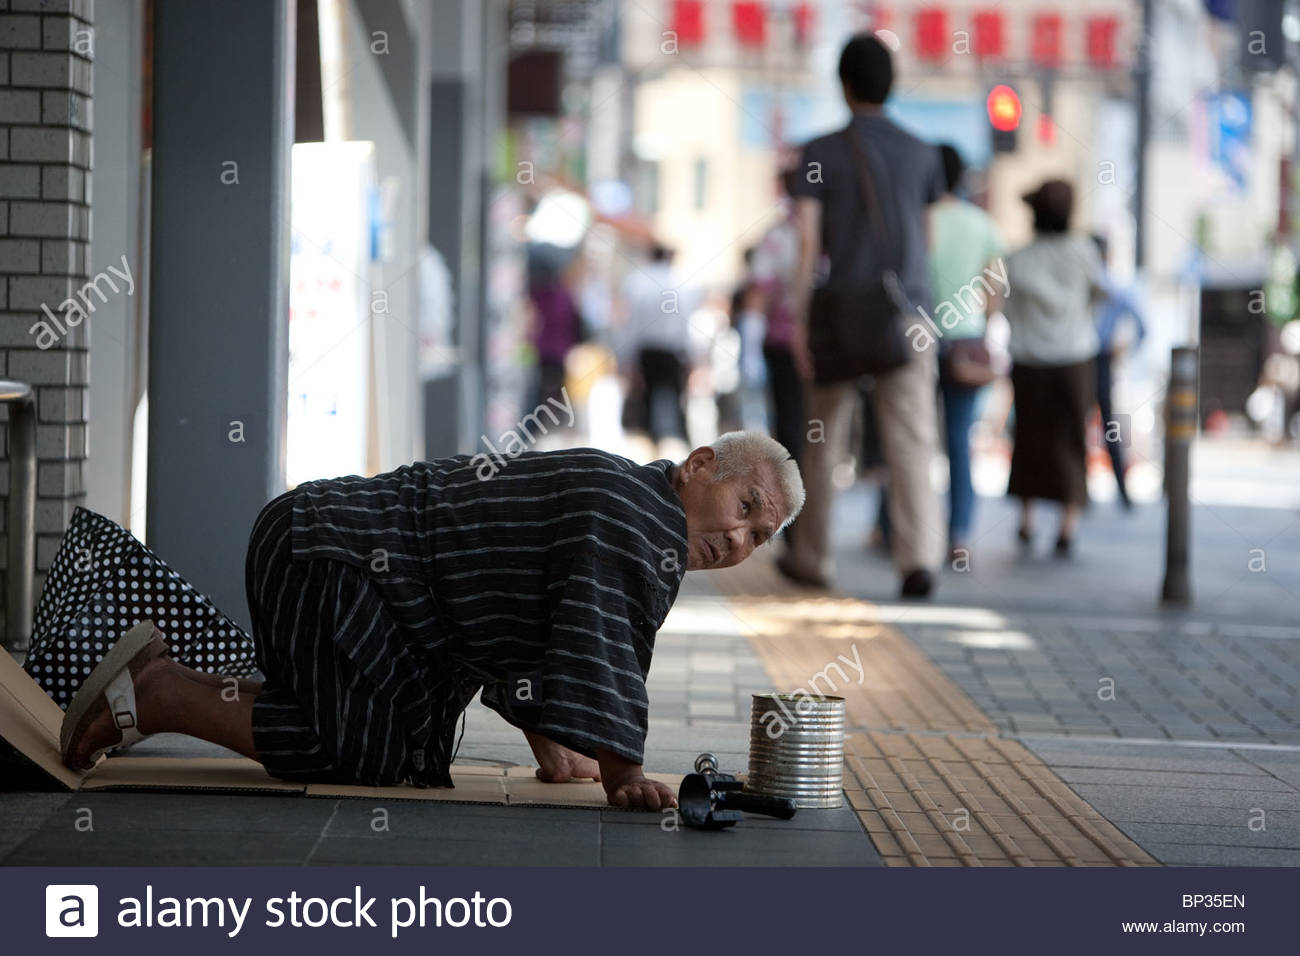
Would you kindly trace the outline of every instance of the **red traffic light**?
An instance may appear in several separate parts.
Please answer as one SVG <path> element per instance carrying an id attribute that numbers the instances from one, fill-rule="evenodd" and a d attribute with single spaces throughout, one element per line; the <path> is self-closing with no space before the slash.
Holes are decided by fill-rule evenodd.
<path id="1" fill-rule="evenodd" d="M 1007 132 L 1016 130 L 1021 122 L 1022 106 L 1018 95 L 1011 87 L 1004 85 L 997 85 L 989 94 L 986 105 L 990 122 L 995 130 Z"/>

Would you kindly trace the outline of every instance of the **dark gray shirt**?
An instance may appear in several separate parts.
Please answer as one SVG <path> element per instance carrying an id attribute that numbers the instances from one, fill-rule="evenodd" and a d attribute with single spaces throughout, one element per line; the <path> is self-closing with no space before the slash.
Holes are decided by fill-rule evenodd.
<path id="1" fill-rule="evenodd" d="M 867 215 L 854 153 L 842 130 L 811 141 L 803 149 L 801 174 L 792 185 L 793 196 L 819 199 L 822 204 L 822 248 L 831 263 L 825 286 L 840 292 L 860 291 L 879 279 L 885 268 L 895 268 L 913 305 L 930 309 L 925 223 L 926 207 L 945 194 L 945 182 L 938 148 L 913 136 L 882 115 L 857 115 L 848 128 L 858 137 L 870 168 L 882 210 L 888 242 L 882 244 Z"/>

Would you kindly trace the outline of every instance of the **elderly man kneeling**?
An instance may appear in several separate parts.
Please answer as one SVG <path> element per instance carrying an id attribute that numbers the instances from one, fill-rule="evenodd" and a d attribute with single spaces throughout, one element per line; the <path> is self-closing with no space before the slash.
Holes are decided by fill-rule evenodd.
<path id="1" fill-rule="evenodd" d="M 586 778 L 602 781 L 610 804 L 655 809 L 676 805 L 673 793 L 641 772 L 649 706 L 645 685 L 655 637 L 678 593 L 685 571 L 734 567 L 782 529 L 801 509 L 805 496 L 798 468 L 783 447 L 763 434 L 735 432 L 693 452 L 679 465 L 663 459 L 644 466 L 594 449 L 524 453 L 484 480 L 475 457 L 460 456 L 408 465 L 371 478 L 353 476 L 305 483 L 266 504 L 253 526 L 247 553 L 246 587 L 263 684 L 201 673 L 169 660 L 163 640 L 148 621 L 125 634 L 82 686 L 64 718 L 63 759 L 73 769 L 87 768 L 106 750 L 156 732 L 179 732 L 214 742 L 257 760 L 280 779 L 449 787 L 457 720 L 475 695 L 525 733 L 547 782 Z"/>

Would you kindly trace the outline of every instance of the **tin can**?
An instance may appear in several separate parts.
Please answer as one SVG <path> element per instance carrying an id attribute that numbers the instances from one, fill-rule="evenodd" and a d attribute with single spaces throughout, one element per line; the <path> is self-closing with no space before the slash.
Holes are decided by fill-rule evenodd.
<path id="1" fill-rule="evenodd" d="M 762 794 L 791 797 L 799 808 L 836 808 L 843 804 L 842 784 L 845 712 L 844 697 L 801 694 L 755 694 L 752 699 L 751 725 L 747 789 Z"/>

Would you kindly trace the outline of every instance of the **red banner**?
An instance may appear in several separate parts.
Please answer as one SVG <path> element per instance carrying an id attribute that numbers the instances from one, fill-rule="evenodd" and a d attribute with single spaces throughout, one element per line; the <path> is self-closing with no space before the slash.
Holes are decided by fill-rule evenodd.
<path id="1" fill-rule="evenodd" d="M 674 0 L 671 21 L 671 31 L 676 34 L 678 44 L 682 46 L 697 46 L 703 43 L 705 35 L 704 12 L 704 0 Z"/>
<path id="2" fill-rule="evenodd" d="M 762 47 L 766 40 L 766 9 L 763 3 L 752 0 L 740 0 L 732 4 L 732 13 L 734 30 L 737 41 L 741 46 L 752 47 Z"/>
<path id="3" fill-rule="evenodd" d="M 812 42 L 813 32 L 815 25 L 815 10 L 813 4 L 805 1 L 795 4 L 793 11 L 793 17 L 796 42 L 802 46 L 808 45 Z"/>
<path id="4" fill-rule="evenodd" d="M 1062 59 L 1063 39 L 1063 17 L 1056 13 L 1040 13 L 1033 16 L 1031 22 L 1032 37 L 1031 42 L 1031 58 L 1038 66 L 1055 67 L 1060 65 Z"/>
<path id="5" fill-rule="evenodd" d="M 932 6 L 919 9 L 915 15 L 917 57 L 924 60 L 942 60 L 948 57 L 950 39 L 947 10 L 942 7 Z"/>
<path id="6" fill-rule="evenodd" d="M 1005 21 L 1003 12 L 994 10 L 983 10 L 974 12 L 972 23 L 973 31 L 972 42 L 972 51 L 979 59 L 999 59 L 1004 57 L 1006 52 Z"/>
<path id="7" fill-rule="evenodd" d="M 1086 24 L 1087 52 L 1090 61 L 1095 67 L 1112 68 L 1117 65 L 1117 38 L 1119 23 L 1116 17 L 1096 17 L 1088 19 Z"/>

